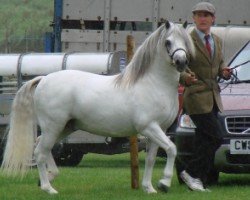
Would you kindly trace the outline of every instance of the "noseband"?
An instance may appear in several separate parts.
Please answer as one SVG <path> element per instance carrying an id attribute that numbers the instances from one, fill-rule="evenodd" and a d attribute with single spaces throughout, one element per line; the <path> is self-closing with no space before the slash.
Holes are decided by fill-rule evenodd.
<path id="1" fill-rule="evenodd" d="M 173 60 L 174 54 L 178 51 L 184 51 L 187 57 L 187 53 L 185 49 L 181 48 L 178 48 L 171 53 L 170 52 L 168 49 L 167 51 L 171 59 Z"/>

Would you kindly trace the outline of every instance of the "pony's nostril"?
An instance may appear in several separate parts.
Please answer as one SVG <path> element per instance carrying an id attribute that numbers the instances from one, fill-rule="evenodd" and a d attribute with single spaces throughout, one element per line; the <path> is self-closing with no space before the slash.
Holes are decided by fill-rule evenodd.
<path id="1" fill-rule="evenodd" d="M 176 65 L 179 66 L 183 66 L 188 65 L 188 61 L 185 59 L 186 60 L 182 59 L 184 60 L 177 59 L 175 62 Z"/>

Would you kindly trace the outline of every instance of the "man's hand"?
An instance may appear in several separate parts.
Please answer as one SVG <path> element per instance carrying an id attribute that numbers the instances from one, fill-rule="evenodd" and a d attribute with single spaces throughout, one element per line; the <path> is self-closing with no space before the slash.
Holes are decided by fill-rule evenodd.
<path id="1" fill-rule="evenodd" d="M 224 67 L 222 70 L 222 74 L 223 78 L 227 80 L 231 78 L 232 73 L 232 69 L 228 67 Z"/>
<path id="2" fill-rule="evenodd" d="M 187 77 L 186 76 L 185 83 L 186 85 L 190 85 L 196 82 L 197 80 L 195 76 L 195 73 L 194 72 L 190 72 Z"/>

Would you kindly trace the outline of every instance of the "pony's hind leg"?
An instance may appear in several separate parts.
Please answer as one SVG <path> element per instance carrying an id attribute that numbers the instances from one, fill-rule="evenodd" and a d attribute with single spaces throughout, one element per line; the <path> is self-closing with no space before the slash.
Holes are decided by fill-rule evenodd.
<path id="1" fill-rule="evenodd" d="M 40 140 L 35 150 L 34 154 L 36 159 L 38 171 L 39 171 L 40 181 L 41 189 L 49 193 L 50 194 L 57 194 L 58 192 L 51 186 L 47 172 L 47 169 L 46 164 L 49 163 L 51 164 L 50 161 L 51 150 L 53 146 L 57 140 L 57 138 L 55 134 L 53 135 L 50 131 L 50 135 L 46 134 L 48 133 L 43 133 L 40 138 Z"/>
<path id="2" fill-rule="evenodd" d="M 148 138 L 147 149 L 147 154 L 145 162 L 145 169 L 143 178 L 142 183 L 143 190 L 147 192 L 148 193 L 157 193 L 157 192 L 152 185 L 151 180 L 152 179 L 153 167 L 155 163 L 155 159 L 157 154 L 158 148 L 159 146 L 154 143 L 149 139 Z"/>
<path id="3" fill-rule="evenodd" d="M 47 171 L 48 177 L 50 182 L 53 181 L 56 176 L 58 176 L 59 172 L 58 168 L 54 160 L 52 153 L 50 151 L 49 156 L 47 162 Z M 40 140 L 41 135 L 40 137 L 39 135 L 39 137 L 37 137 L 36 142 L 36 146 L 37 146 Z M 39 179 L 39 184 L 38 184 L 40 187 L 41 183 L 40 185 L 40 181 Z"/>
<path id="4" fill-rule="evenodd" d="M 164 169 L 164 173 L 163 178 L 159 181 L 158 186 L 159 189 L 163 191 L 167 192 L 169 187 L 171 186 L 171 182 L 173 174 L 175 158 L 177 153 L 175 144 L 167 137 L 158 124 L 154 122 L 154 123 L 149 124 L 141 133 L 145 136 L 147 137 L 158 146 L 159 146 L 165 150 L 167 154 L 167 161 L 166 165 Z M 151 151 L 153 151 L 155 156 L 156 156 L 156 147 L 154 147 L 155 149 Z"/>
<path id="5" fill-rule="evenodd" d="M 53 181 L 56 176 L 58 176 L 59 172 L 58 168 L 54 160 L 52 153 L 50 151 L 49 156 L 47 163 L 47 171 L 48 177 L 50 182 Z"/>

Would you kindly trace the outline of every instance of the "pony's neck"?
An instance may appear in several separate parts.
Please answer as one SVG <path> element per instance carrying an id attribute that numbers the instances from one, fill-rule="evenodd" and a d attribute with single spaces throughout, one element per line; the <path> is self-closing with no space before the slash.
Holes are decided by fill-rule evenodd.
<path id="1" fill-rule="evenodd" d="M 176 67 L 172 65 L 170 60 L 170 58 L 168 63 L 167 64 L 165 58 L 161 58 L 163 57 L 160 55 L 156 55 L 154 61 L 153 59 L 152 65 L 150 69 L 153 76 L 155 76 L 155 78 L 162 81 L 166 83 L 174 83 L 178 84 L 179 80 L 180 74 L 176 69 Z"/>

